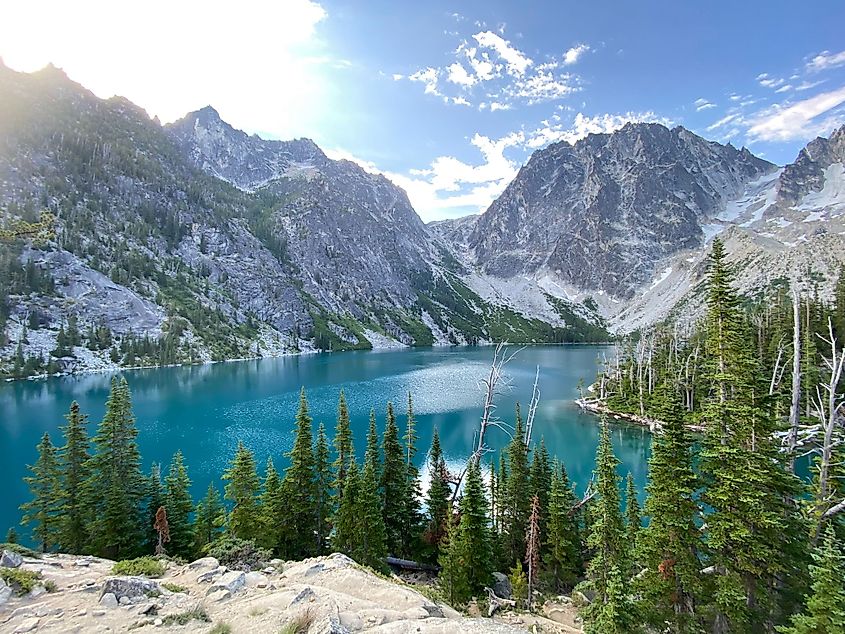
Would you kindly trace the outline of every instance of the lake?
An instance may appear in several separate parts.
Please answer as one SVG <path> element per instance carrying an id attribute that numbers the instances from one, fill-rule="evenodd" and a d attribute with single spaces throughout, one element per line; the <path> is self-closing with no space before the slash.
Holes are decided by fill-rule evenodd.
<path id="1" fill-rule="evenodd" d="M 283 454 L 291 448 L 300 386 L 305 386 L 315 425 L 322 420 L 332 438 L 340 388 L 347 395 L 359 459 L 363 454 L 370 409 L 375 407 L 380 430 L 384 428 L 386 401 L 393 400 L 402 431 L 408 390 L 413 394 L 419 439 L 417 461 L 423 464 L 436 425 L 444 451 L 451 464 L 456 465 L 471 453 L 484 395 L 479 381 L 487 375 L 494 350 L 490 346 L 330 353 L 193 366 L 125 371 L 132 393 L 144 468 L 157 461 L 166 465 L 177 448 L 183 450 L 192 480 L 194 498 L 199 498 L 212 480 L 222 489 L 220 478 L 240 439 L 255 452 L 262 470 L 269 455 L 278 467 L 287 464 Z M 596 418 L 581 412 L 574 402 L 580 378 L 588 385 L 595 376 L 599 357 L 607 348 L 600 346 L 535 346 L 522 349 L 505 369 L 513 388 L 498 399 L 498 415 L 512 423 L 516 401 L 522 402 L 524 411 L 530 399 L 535 372 L 539 365 L 541 399 L 535 420 L 533 439 L 544 438 L 550 453 L 564 462 L 572 479 L 583 491 L 593 469 L 599 429 Z M 111 374 L 89 374 L 34 381 L 22 381 L 0 384 L 0 482 L 4 482 L 0 506 L 0 539 L 19 519 L 18 506 L 29 498 L 22 478 L 36 457 L 35 445 L 46 430 L 56 444 L 63 444 L 58 428 L 73 399 L 89 417 L 89 435 L 93 433 L 104 412 Z M 650 448 L 650 434 L 640 427 L 613 425 L 613 438 L 622 474 L 632 472 L 641 491 L 644 484 Z M 486 443 L 497 450 L 509 442 L 506 433 L 493 429 Z"/>

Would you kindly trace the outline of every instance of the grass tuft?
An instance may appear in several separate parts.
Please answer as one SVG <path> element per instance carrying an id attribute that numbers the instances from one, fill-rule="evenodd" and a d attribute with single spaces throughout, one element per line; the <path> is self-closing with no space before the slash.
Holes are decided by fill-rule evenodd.
<path id="1" fill-rule="evenodd" d="M 111 572 L 115 575 L 144 576 L 154 578 L 161 577 L 164 573 L 166 569 L 165 563 L 158 559 L 149 556 L 145 556 L 134 559 L 118 561 L 114 565 Z"/>

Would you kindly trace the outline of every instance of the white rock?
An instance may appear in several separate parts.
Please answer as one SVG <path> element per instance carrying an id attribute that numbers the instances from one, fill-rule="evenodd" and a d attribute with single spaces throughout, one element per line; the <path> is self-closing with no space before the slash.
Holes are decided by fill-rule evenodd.
<path id="1" fill-rule="evenodd" d="M 224 589 L 220 589 L 209 593 L 207 596 L 207 600 L 211 602 L 218 602 L 228 600 L 233 595 L 229 591 Z"/>
<path id="2" fill-rule="evenodd" d="M 266 585 L 267 581 L 267 577 L 263 574 L 259 572 L 248 572 L 245 576 L 245 585 L 249 587 L 256 586 Z"/>
<path id="3" fill-rule="evenodd" d="M 207 594 L 220 590 L 227 590 L 233 594 L 245 586 L 246 582 L 246 576 L 244 572 L 238 571 L 229 571 L 211 585 Z"/>
<path id="4" fill-rule="evenodd" d="M 220 567 L 220 563 L 216 558 L 212 557 L 205 557 L 194 561 L 188 564 L 188 569 L 194 570 L 199 569 L 215 569 Z"/>
<path id="5" fill-rule="evenodd" d="M 96 609 L 92 611 L 92 616 L 97 617 L 104 616 L 106 613 L 106 611 L 101 609 Z"/>
<path id="6" fill-rule="evenodd" d="M 130 598 L 126 596 L 121 596 L 117 602 L 121 605 L 129 605 L 131 602 Z"/>
<path id="7" fill-rule="evenodd" d="M 7 550 L 3 550 L 0 556 L 0 567 L 13 568 L 19 567 L 23 562 L 23 558 L 17 553 Z"/>
<path id="8" fill-rule="evenodd" d="M 20 624 L 13 630 L 14 634 L 21 634 L 33 631 L 38 627 L 39 623 L 39 619 L 34 617 L 25 620 Z"/>
<path id="9" fill-rule="evenodd" d="M 154 626 L 159 627 L 163 625 L 163 620 L 160 618 L 158 618 L 154 620 Z"/>
<path id="10" fill-rule="evenodd" d="M 103 606 L 109 608 L 118 608 L 118 600 L 114 593 L 109 592 L 102 595 L 99 602 Z"/>
<path id="11" fill-rule="evenodd" d="M 4 585 L 0 586 L 0 606 L 4 605 L 11 597 L 13 593 L 12 589 L 4 584 Z"/>

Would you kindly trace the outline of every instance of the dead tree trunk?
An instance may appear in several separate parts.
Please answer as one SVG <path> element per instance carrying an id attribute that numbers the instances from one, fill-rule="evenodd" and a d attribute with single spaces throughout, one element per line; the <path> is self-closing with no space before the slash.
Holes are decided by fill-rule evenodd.
<path id="1" fill-rule="evenodd" d="M 794 473 L 795 453 L 798 437 L 798 430 L 800 415 L 801 381 L 801 333 L 800 304 L 797 283 L 793 282 L 792 289 L 793 311 L 793 360 L 792 383 L 792 393 L 789 422 L 790 428 L 790 434 L 788 444 L 788 449 L 790 457 L 790 468 Z"/>

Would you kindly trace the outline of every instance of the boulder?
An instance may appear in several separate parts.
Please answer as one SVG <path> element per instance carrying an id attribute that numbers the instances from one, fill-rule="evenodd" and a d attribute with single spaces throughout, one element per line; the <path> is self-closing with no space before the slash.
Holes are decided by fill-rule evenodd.
<path id="1" fill-rule="evenodd" d="M 249 572 L 245 574 L 245 584 L 250 587 L 255 586 L 261 587 L 262 585 L 266 586 L 267 582 L 267 578 L 266 575 L 259 572 Z"/>
<path id="2" fill-rule="evenodd" d="M 12 596 L 13 593 L 12 588 L 8 587 L 0 578 L 0 606 L 4 605 Z"/>
<path id="3" fill-rule="evenodd" d="M 210 602 L 218 602 L 222 601 L 227 600 L 232 596 L 230 592 L 224 589 L 220 589 L 209 593 L 207 596 L 207 600 Z"/>
<path id="4" fill-rule="evenodd" d="M 8 550 L 3 550 L 2 555 L 0 555 L 0 567 L 13 568 L 19 567 L 23 562 L 23 558 L 16 552 Z"/>
<path id="5" fill-rule="evenodd" d="M 22 634 L 33 631 L 38 627 L 39 623 L 39 619 L 34 617 L 23 620 L 14 630 L 13 629 L 14 634 Z"/>
<path id="6" fill-rule="evenodd" d="M 220 563 L 216 558 L 212 557 L 205 557 L 194 561 L 188 564 L 188 569 L 193 570 L 212 570 L 220 567 Z"/>
<path id="7" fill-rule="evenodd" d="M 246 585 L 246 574 L 241 571 L 231 571 L 226 573 L 219 579 L 213 582 L 207 593 L 209 595 L 220 590 L 226 590 L 233 594 L 235 593 Z"/>
<path id="8" fill-rule="evenodd" d="M 213 579 L 224 574 L 229 570 L 224 566 L 219 566 L 213 569 L 202 573 L 197 576 L 197 583 L 208 583 L 213 581 Z"/>
<path id="9" fill-rule="evenodd" d="M 121 577 L 111 577 L 106 579 L 101 590 L 101 597 L 110 593 L 114 595 L 117 600 L 124 596 L 130 599 L 157 595 L 161 594 L 161 588 L 157 582 L 143 577 L 127 576 Z"/>
<path id="10" fill-rule="evenodd" d="M 500 572 L 494 572 L 493 575 L 494 581 L 493 588 L 492 588 L 496 596 L 503 599 L 512 599 L 512 586 L 507 576 Z"/>
<path id="11" fill-rule="evenodd" d="M 100 597 L 99 604 L 107 608 L 117 608 L 119 604 L 118 599 L 114 593 L 110 592 L 105 593 Z"/>

